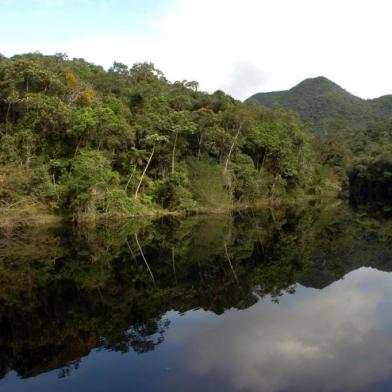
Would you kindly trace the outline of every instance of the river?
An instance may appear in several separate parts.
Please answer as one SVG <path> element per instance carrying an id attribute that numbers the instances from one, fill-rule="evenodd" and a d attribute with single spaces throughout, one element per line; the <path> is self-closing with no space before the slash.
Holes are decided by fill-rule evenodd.
<path id="1" fill-rule="evenodd" d="M 387 210 L 363 208 L 354 210 L 343 203 L 332 205 L 248 211 L 234 214 L 162 219 L 154 222 L 143 220 L 101 224 L 95 227 L 36 227 L 1 233 L 0 245 L 0 391 L 266 391 L 270 392 L 307 391 L 390 391 L 392 387 L 392 222 Z"/>

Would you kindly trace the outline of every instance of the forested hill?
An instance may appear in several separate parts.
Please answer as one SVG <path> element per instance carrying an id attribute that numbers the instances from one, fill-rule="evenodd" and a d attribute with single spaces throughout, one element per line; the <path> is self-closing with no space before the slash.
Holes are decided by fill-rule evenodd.
<path id="1" fill-rule="evenodd" d="M 180 211 L 211 209 L 229 209 L 238 204 L 247 205 L 266 200 L 272 202 L 306 193 L 319 194 L 326 173 L 321 168 L 310 138 L 297 114 L 279 109 L 264 108 L 252 102 L 242 103 L 220 91 L 210 94 L 199 91 L 197 82 L 179 81 L 170 83 L 153 64 L 141 63 L 132 66 L 116 63 L 108 70 L 80 59 L 68 59 L 65 55 L 45 56 L 37 53 L 7 57 L 0 56 L 0 226 L 6 224 L 8 217 L 24 220 L 42 215 L 71 217 L 79 222 L 87 217 L 144 214 L 159 210 Z"/>
<path id="2" fill-rule="evenodd" d="M 385 96 L 371 100 L 365 100 L 351 94 L 335 83 L 324 77 L 317 77 L 304 80 L 296 86 L 286 91 L 258 93 L 249 98 L 249 100 L 254 99 L 263 106 L 272 107 L 280 107 L 298 112 L 302 120 L 309 124 L 310 128 L 314 133 L 319 134 L 344 122 L 346 127 L 355 130 L 363 129 L 374 123 L 387 120 L 392 118 L 392 95 Z"/>

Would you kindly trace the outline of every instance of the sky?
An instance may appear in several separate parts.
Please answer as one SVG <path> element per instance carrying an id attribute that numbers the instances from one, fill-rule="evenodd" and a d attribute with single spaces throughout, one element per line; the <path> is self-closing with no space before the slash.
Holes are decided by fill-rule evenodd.
<path id="1" fill-rule="evenodd" d="M 67 53 L 70 58 L 79 57 L 108 68 L 115 60 L 129 65 L 144 61 L 153 62 L 169 80 L 197 80 L 202 90 L 210 92 L 220 89 L 239 99 L 245 99 L 256 92 L 285 90 L 310 77 L 325 76 L 361 98 L 372 98 L 392 93 L 392 53 L 391 49 L 392 27 L 392 1 L 388 0 L 0 0 L 0 53 L 8 57 L 16 54 L 38 51 L 45 54 Z"/>

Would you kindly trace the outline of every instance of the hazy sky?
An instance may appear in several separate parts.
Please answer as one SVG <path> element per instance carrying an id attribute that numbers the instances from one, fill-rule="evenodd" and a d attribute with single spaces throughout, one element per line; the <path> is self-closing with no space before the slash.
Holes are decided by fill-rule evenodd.
<path id="1" fill-rule="evenodd" d="M 0 0 L 0 52 L 7 56 L 22 52 L 39 51 L 46 54 L 65 52 L 71 57 L 83 57 L 87 60 L 109 67 L 114 60 L 130 64 L 142 61 L 151 61 L 171 80 L 197 80 L 203 90 L 211 91 L 222 89 L 241 100 L 256 92 L 290 88 L 305 78 L 324 75 L 358 96 L 369 98 L 392 93 L 392 53 L 391 49 L 392 27 L 392 0 L 386 0 L 16 0 Z"/>

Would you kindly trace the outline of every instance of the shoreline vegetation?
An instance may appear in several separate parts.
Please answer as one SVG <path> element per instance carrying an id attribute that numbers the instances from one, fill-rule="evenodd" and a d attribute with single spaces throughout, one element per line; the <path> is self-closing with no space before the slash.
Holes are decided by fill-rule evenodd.
<path id="1" fill-rule="evenodd" d="M 392 193 L 392 121 L 379 122 L 376 115 L 373 123 L 349 125 L 336 115 L 341 99 L 333 103 L 323 98 L 349 94 L 321 77 L 301 84 L 300 94 L 311 97 L 317 95 L 321 103 L 315 113 L 308 104 L 313 122 L 304 123 L 296 112 L 275 107 L 264 107 L 251 99 L 241 102 L 218 90 L 212 94 L 201 91 L 196 81 L 170 81 L 151 63 L 136 63 L 132 67 L 116 62 L 108 70 L 80 59 L 70 59 L 64 54 L 48 56 L 36 52 L 7 58 L 0 55 L 0 229 L 65 222 L 78 224 L 136 217 L 184 216 L 196 214 L 222 213 L 239 209 L 312 202 L 320 204 L 329 199 L 347 197 L 357 202 L 378 201 L 388 202 Z M 325 125 L 321 132 L 315 131 L 320 121 Z"/>
<path id="2" fill-rule="evenodd" d="M 131 67 L 117 62 L 108 70 L 80 59 L 70 59 L 64 54 L 48 56 L 36 52 L 7 58 L 0 55 L 0 228 L 6 228 L 66 222 L 77 224 L 135 217 L 185 216 L 196 214 L 224 213 L 233 210 L 309 202 L 318 203 L 343 196 L 387 199 L 390 193 L 391 141 L 388 122 L 354 133 L 340 122 L 331 122 L 321 135 L 314 131 L 311 124 L 305 124 L 295 112 L 275 107 L 263 107 L 254 100 L 239 101 L 218 90 L 211 94 L 199 90 L 198 83 L 193 81 L 170 82 L 152 63 L 138 63 Z"/>
<path id="3" fill-rule="evenodd" d="M 106 214 L 102 213 L 93 215 L 85 215 L 78 221 L 73 221 L 72 216 L 51 214 L 50 211 L 40 210 L 35 210 L 30 207 L 26 210 L 21 210 L 17 207 L 10 209 L 4 208 L 0 209 L 0 232 L 12 231 L 16 229 L 40 226 L 55 227 L 64 224 L 70 224 L 75 223 L 89 225 L 105 224 L 107 221 L 112 220 L 120 222 L 124 220 L 142 218 L 150 220 L 154 220 L 166 217 L 187 217 L 199 215 L 221 215 L 234 213 L 242 211 L 261 211 L 271 209 L 302 207 L 310 203 L 321 203 L 320 198 L 308 197 L 300 200 L 290 199 L 286 199 L 275 201 L 265 199 L 253 204 L 235 204 L 222 208 L 202 207 L 189 210 L 177 210 L 153 209 L 145 211 L 139 214 L 116 214 L 110 213 Z M 323 203 L 337 201 L 336 195 L 332 194 L 323 200 Z"/>

